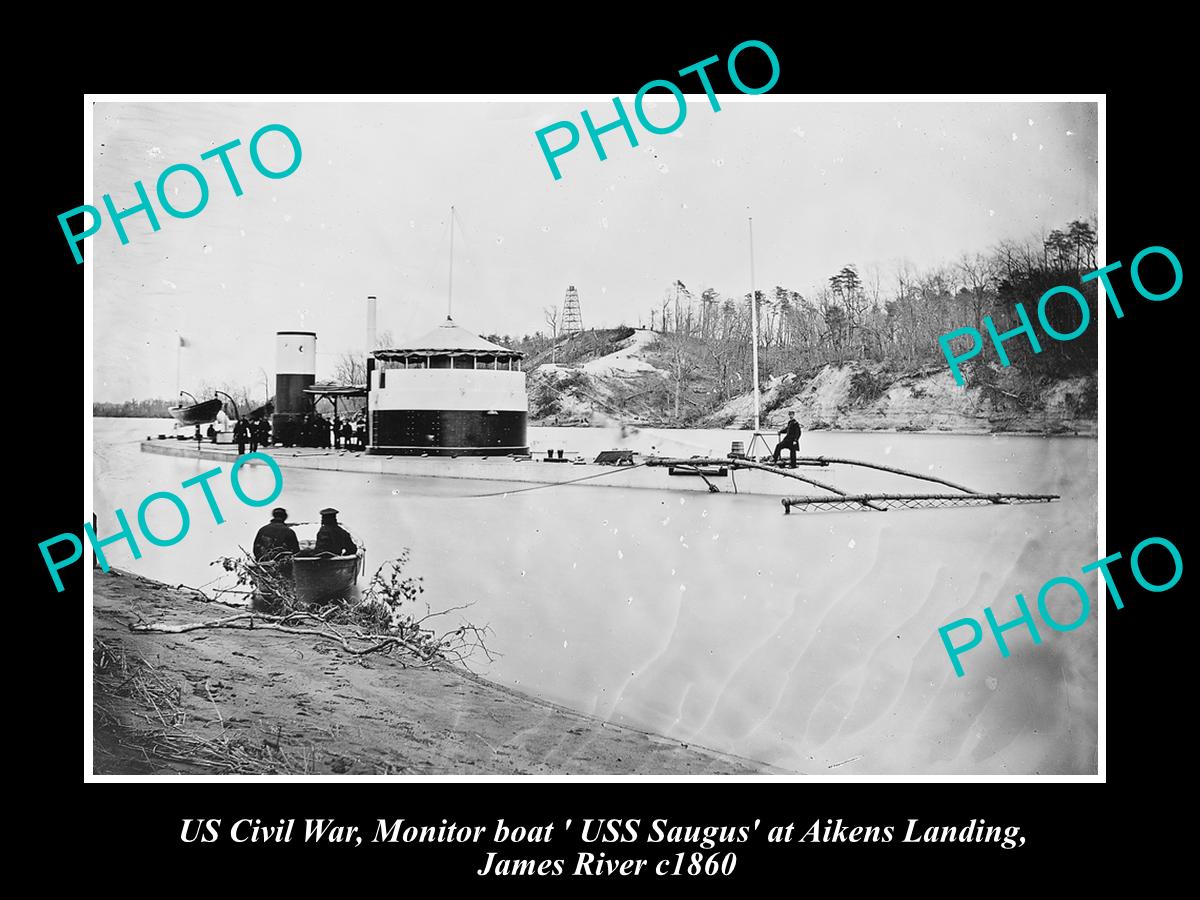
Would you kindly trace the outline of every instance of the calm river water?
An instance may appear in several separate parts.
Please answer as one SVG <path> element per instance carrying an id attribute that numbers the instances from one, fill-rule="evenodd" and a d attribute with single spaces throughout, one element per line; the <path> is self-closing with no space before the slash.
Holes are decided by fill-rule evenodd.
<path id="1" fill-rule="evenodd" d="M 407 546 L 433 610 L 472 603 L 464 618 L 491 627 L 495 663 L 478 660 L 473 668 L 498 682 L 610 720 L 812 774 L 1082 774 L 1097 771 L 1097 614 L 1069 634 L 1042 628 L 1043 644 L 1034 647 L 1026 630 L 1008 631 L 1013 656 L 1003 659 L 991 638 L 962 657 L 967 675 L 956 678 L 936 628 L 992 605 L 1000 622 L 1015 617 L 1017 591 L 1034 603 L 1040 585 L 1096 559 L 1097 445 L 1095 439 L 816 432 L 803 436 L 803 453 L 857 458 L 938 475 L 979 489 L 1061 493 L 1056 504 L 873 513 L 782 514 L 777 497 L 567 486 L 487 497 L 476 496 L 523 485 L 285 469 L 282 498 L 294 521 L 313 521 L 322 506 L 339 507 L 343 523 L 367 542 L 369 572 Z M 116 506 L 133 518 L 140 500 L 217 464 L 141 453 L 137 441 L 170 425 L 155 420 L 95 419 L 95 506 L 102 536 L 114 531 Z M 216 526 L 195 489 L 184 492 L 193 514 L 191 532 L 173 548 L 144 545 L 139 561 L 114 544 L 110 563 L 171 584 L 205 585 L 219 573 L 208 562 L 249 544 L 269 515 L 237 501 L 224 474 L 211 482 L 227 523 Z M 531 429 L 531 442 L 589 454 L 621 445 L 668 454 L 724 453 L 745 432 L 640 430 L 623 438 L 609 429 Z M 883 476 L 864 475 L 840 487 L 924 490 Z M 269 473 L 255 466 L 243 481 L 252 497 L 269 492 Z M 1079 612 L 1068 591 L 1050 598 L 1060 621 L 1073 621 Z M 163 510 L 162 533 L 172 533 L 171 514 Z"/>

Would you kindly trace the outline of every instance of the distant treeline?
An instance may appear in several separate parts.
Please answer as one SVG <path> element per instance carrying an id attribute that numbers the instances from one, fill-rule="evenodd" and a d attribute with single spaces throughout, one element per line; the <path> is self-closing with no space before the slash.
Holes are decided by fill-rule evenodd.
<path id="1" fill-rule="evenodd" d="M 814 371 L 825 364 L 858 360 L 884 364 L 887 369 L 909 370 L 932 364 L 946 365 L 937 339 L 946 332 L 968 325 L 982 330 L 982 318 L 991 315 L 999 332 L 1018 326 L 1014 303 L 1033 311 L 1042 293 L 1058 284 L 1076 287 L 1090 302 L 1093 322 L 1097 317 L 1095 280 L 1081 285 L 1079 276 L 1096 268 L 1097 235 L 1093 223 L 1077 220 L 1042 237 L 1022 242 L 1007 240 L 985 252 L 963 253 L 958 259 L 921 271 L 904 262 L 890 267 L 845 265 L 807 296 L 781 285 L 758 292 L 759 378 Z M 649 326 L 663 336 L 664 348 L 673 359 L 671 368 L 684 386 L 700 374 L 715 379 L 714 405 L 747 390 L 752 359 L 750 294 L 727 295 L 710 286 L 695 293 L 678 280 L 649 311 Z M 1013 367 L 1031 379 L 1058 379 L 1097 371 L 1096 327 L 1091 327 L 1079 338 L 1070 342 L 1041 341 L 1042 353 L 1034 354 L 1025 340 L 1013 339 L 1005 345 Z M 489 339 L 537 357 L 558 343 L 559 310 L 546 309 L 550 335 L 489 335 Z M 1049 306 L 1049 321 L 1063 334 L 1075 330 L 1080 311 L 1069 301 Z M 993 377 L 987 353 L 966 366 L 968 383 L 989 382 Z"/>
<path id="2" fill-rule="evenodd" d="M 118 403 L 93 403 L 93 417 L 126 417 L 149 418 L 171 418 L 168 408 L 175 402 L 162 399 L 131 400 Z"/>

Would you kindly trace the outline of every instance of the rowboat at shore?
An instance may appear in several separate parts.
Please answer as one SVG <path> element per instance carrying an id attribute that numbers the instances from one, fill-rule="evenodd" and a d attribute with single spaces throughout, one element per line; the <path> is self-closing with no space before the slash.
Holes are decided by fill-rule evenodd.
<path id="1" fill-rule="evenodd" d="M 250 570 L 250 579 L 253 583 L 256 608 L 270 612 L 278 611 L 278 605 L 282 600 L 286 605 L 315 606 L 338 600 L 357 600 L 356 581 L 365 569 L 366 555 L 365 546 L 351 533 L 356 549 L 354 553 L 338 555 L 328 551 L 316 552 L 316 523 L 298 523 L 292 526 L 297 533 L 298 549 L 295 553 L 277 548 L 255 561 Z"/>
<path id="2" fill-rule="evenodd" d="M 349 598 L 354 593 L 357 580 L 365 567 L 365 550 L 361 541 L 351 534 L 358 549 L 354 554 L 336 555 L 330 552 L 316 553 L 315 548 L 315 535 L 310 531 L 313 536 L 298 534 L 300 549 L 291 559 L 291 570 L 295 600 L 304 604 L 319 604 L 338 599 Z"/>
<path id="3" fill-rule="evenodd" d="M 306 551 L 292 557 L 292 569 L 296 601 L 301 603 L 316 604 L 347 597 L 353 592 L 355 584 L 364 564 L 364 553 L 361 547 L 355 555 L 334 555 L 330 553 L 322 553 L 318 555 L 304 555 Z"/>

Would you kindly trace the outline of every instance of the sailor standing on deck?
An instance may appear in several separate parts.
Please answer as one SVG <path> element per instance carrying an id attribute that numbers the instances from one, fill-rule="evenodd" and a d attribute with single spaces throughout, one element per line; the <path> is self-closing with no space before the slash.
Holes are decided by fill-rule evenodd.
<path id="1" fill-rule="evenodd" d="M 795 420 L 795 412 L 789 412 L 787 425 L 777 433 L 783 437 L 773 452 L 773 461 L 778 464 L 781 451 L 786 448 L 790 450 L 790 464 L 793 469 L 797 464 L 797 452 L 799 448 L 799 439 L 801 435 L 801 427 Z"/>
<path id="2" fill-rule="evenodd" d="M 328 552 L 338 555 L 353 555 L 358 552 L 358 548 L 350 534 L 339 525 L 337 521 L 338 510 L 331 508 L 327 508 L 320 511 L 322 523 L 317 535 L 314 549 L 317 553 Z"/>
<path id="3" fill-rule="evenodd" d="M 238 452 L 239 456 L 245 454 L 248 428 L 248 424 L 244 418 L 240 418 L 233 429 L 233 436 L 238 444 Z"/>
<path id="4" fill-rule="evenodd" d="M 272 509 L 272 520 L 258 531 L 253 544 L 253 552 L 256 561 L 272 560 L 284 552 L 297 553 L 299 549 L 299 542 L 292 528 L 285 524 L 288 513 L 284 507 Z"/>

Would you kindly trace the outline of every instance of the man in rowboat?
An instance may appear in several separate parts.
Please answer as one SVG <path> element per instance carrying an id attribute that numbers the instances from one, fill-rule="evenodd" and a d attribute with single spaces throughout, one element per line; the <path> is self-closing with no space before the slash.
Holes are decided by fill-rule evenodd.
<path id="1" fill-rule="evenodd" d="M 327 508 L 320 511 L 322 523 L 317 535 L 314 549 L 315 553 L 328 552 L 340 556 L 357 554 L 358 548 L 350 534 L 338 524 L 337 519 L 338 510 L 331 508 Z"/>
<path id="2" fill-rule="evenodd" d="M 253 546 L 254 557 L 258 561 L 272 560 L 282 553 L 297 553 L 299 549 L 299 542 L 292 528 L 286 525 L 287 510 L 281 507 L 273 509 L 271 522 L 261 528 L 255 538 Z"/>

